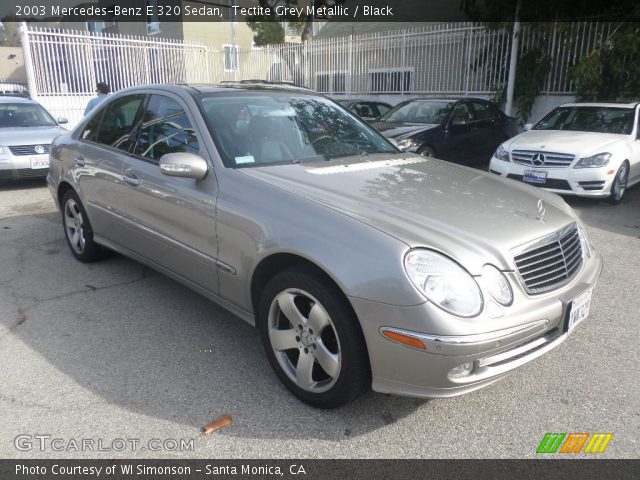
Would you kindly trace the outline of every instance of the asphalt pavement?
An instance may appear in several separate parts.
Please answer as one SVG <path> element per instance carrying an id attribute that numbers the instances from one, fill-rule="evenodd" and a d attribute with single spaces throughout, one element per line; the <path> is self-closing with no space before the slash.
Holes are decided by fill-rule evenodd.
<path id="1" fill-rule="evenodd" d="M 116 458 L 121 457 L 206 458 L 489 458 L 536 457 L 535 450 L 546 432 L 613 432 L 613 436 L 602 458 L 637 458 L 639 453 L 640 409 L 639 353 L 640 321 L 640 186 L 632 188 L 620 206 L 578 199 L 568 199 L 586 223 L 593 245 L 604 257 L 604 270 L 594 296 L 590 315 L 561 346 L 487 388 L 460 397 L 429 401 L 369 393 L 348 407 L 330 411 L 317 410 L 300 403 L 285 390 L 270 369 L 255 330 L 226 311 L 179 284 L 120 255 L 95 264 L 82 264 L 73 259 L 65 242 L 60 220 L 43 182 L 0 184 L 0 458 Z M 209 435 L 199 435 L 201 427 L 226 413 L 233 418 L 229 425 Z"/>

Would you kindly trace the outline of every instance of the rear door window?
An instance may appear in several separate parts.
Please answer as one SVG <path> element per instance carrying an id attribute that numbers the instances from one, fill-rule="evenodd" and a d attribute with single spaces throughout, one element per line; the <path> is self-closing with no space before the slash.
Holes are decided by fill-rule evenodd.
<path id="1" fill-rule="evenodd" d="M 94 141 L 103 145 L 119 149 L 125 151 L 129 151 L 132 141 L 131 134 L 137 120 L 139 111 L 144 99 L 145 95 L 129 95 L 117 99 L 108 105 L 103 115 L 97 135 Z"/>

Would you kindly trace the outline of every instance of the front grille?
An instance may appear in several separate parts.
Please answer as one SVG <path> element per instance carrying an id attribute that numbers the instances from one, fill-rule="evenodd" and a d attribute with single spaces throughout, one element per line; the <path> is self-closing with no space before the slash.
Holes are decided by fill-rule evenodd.
<path id="1" fill-rule="evenodd" d="M 564 285 L 576 275 L 582 265 L 582 251 L 579 233 L 575 223 L 561 230 L 536 242 L 520 253 L 513 257 L 520 277 L 527 292 L 531 294 L 542 293 Z"/>
<path id="2" fill-rule="evenodd" d="M 8 147 L 12 154 L 18 156 L 48 154 L 50 149 L 50 144 L 35 144 L 33 145 L 26 145 L 10 146 Z M 44 151 L 42 152 L 36 152 L 36 147 L 43 147 Z"/>
<path id="3" fill-rule="evenodd" d="M 524 165 L 531 166 L 549 168 L 556 168 L 567 167 L 575 160 L 575 155 L 569 154 L 528 150 L 514 150 L 511 154 L 513 162 Z M 536 157 L 537 162 L 534 164 L 534 157 Z"/>
<path id="4" fill-rule="evenodd" d="M 523 175 L 508 174 L 508 178 L 520 181 L 526 183 L 530 185 L 546 188 L 560 190 L 565 190 L 572 191 L 570 184 L 566 180 L 550 178 L 547 178 L 545 184 L 538 184 L 534 183 L 524 182 Z"/>
<path id="5" fill-rule="evenodd" d="M 27 178 L 44 177 L 49 173 L 49 168 L 43 168 L 39 169 L 18 169 L 17 174 L 19 178 Z"/>

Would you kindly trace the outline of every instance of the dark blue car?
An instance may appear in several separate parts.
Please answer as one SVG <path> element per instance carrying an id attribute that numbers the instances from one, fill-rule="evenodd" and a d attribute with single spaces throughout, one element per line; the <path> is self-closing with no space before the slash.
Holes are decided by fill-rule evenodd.
<path id="1" fill-rule="evenodd" d="M 488 163 L 492 155 L 500 144 L 518 133 L 516 119 L 506 115 L 492 103 L 485 100 L 472 98 L 462 99 L 419 99 L 402 102 L 380 117 L 372 126 L 389 138 L 396 140 L 402 150 L 414 152 L 426 156 L 434 156 L 441 159 L 468 165 Z"/>

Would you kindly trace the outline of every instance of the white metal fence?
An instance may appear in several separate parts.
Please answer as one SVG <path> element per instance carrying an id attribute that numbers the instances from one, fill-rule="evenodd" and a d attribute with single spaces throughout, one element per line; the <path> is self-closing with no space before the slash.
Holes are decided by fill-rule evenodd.
<path id="1" fill-rule="evenodd" d="M 354 96 L 367 94 L 490 95 L 506 82 L 511 32 L 490 30 L 473 23 L 432 24 L 410 29 L 314 40 L 304 44 L 288 44 L 256 49 L 221 50 L 177 40 L 59 30 L 28 26 L 23 29 L 23 43 L 32 93 L 56 115 L 69 117 L 71 125 L 78 121 L 88 100 L 93 96 L 96 82 L 105 81 L 115 90 L 138 84 L 170 82 L 215 83 L 226 80 L 257 79 L 294 82 L 321 92 Z M 568 74 L 570 66 L 605 39 L 611 28 L 607 23 L 583 22 L 571 24 L 562 31 L 536 26 L 524 28 L 521 33 L 520 51 L 539 48 L 552 60 L 552 68 L 545 81 L 544 93 L 571 93 L 574 87 Z"/>

